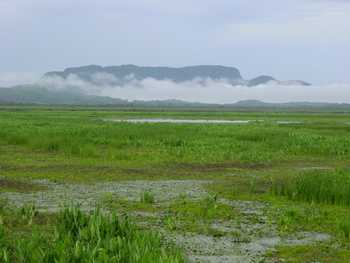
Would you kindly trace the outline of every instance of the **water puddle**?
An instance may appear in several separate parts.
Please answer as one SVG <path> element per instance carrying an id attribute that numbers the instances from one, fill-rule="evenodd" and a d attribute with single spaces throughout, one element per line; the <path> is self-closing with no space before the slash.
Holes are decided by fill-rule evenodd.
<path id="1" fill-rule="evenodd" d="M 190 124 L 247 124 L 253 122 L 257 122 L 254 120 L 219 120 L 191 119 L 177 119 L 149 118 L 144 118 L 142 119 L 105 119 L 105 121 L 119 122 L 136 123 L 169 123 Z"/>
<path id="2" fill-rule="evenodd" d="M 206 119 L 184 119 L 162 118 L 136 118 L 134 119 L 104 119 L 104 121 L 116 122 L 137 123 L 165 123 L 188 124 L 231 124 L 236 125 L 240 124 L 259 123 L 264 122 L 264 120 L 228 120 Z M 278 120 L 273 122 L 280 125 L 297 124 L 302 124 L 305 122 L 299 121 Z"/>
<path id="3" fill-rule="evenodd" d="M 281 125 L 286 124 L 301 124 L 304 122 L 300 121 L 276 121 L 276 123 Z"/>

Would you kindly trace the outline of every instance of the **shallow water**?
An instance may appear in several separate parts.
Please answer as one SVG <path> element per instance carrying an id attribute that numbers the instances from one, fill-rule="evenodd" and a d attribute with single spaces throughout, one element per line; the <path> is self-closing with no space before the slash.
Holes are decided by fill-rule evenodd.
<path id="1" fill-rule="evenodd" d="M 146 118 L 142 119 L 104 119 L 107 121 L 118 122 L 139 123 L 171 123 L 190 124 L 247 124 L 256 121 L 250 120 L 215 120 L 195 119 L 173 119 L 153 118 Z"/>
<path id="2" fill-rule="evenodd" d="M 138 123 L 168 123 L 189 124 L 242 124 L 247 124 L 252 123 L 263 122 L 263 120 L 226 120 L 204 119 L 182 119 L 162 118 L 141 118 L 137 119 L 103 119 L 106 121 L 117 122 Z M 275 123 L 280 125 L 297 124 L 301 124 L 304 122 L 300 121 L 276 120 Z"/>
<path id="3" fill-rule="evenodd" d="M 300 121 L 276 121 L 277 124 L 301 124 L 304 122 Z"/>

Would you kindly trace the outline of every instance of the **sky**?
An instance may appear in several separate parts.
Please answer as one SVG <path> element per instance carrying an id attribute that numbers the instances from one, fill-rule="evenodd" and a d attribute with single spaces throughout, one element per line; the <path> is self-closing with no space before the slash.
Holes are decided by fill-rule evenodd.
<path id="1" fill-rule="evenodd" d="M 350 83 L 350 0 L 179 0 L 173 1 L 163 0 L 0 0 L 0 86 L 31 82 L 39 78 L 44 72 L 63 69 L 68 67 L 92 64 L 107 65 L 134 64 L 146 66 L 179 66 L 205 64 L 232 66 L 239 68 L 244 78 L 252 78 L 262 74 L 269 74 L 280 80 L 301 79 L 319 85 L 327 85 L 331 83 Z"/>

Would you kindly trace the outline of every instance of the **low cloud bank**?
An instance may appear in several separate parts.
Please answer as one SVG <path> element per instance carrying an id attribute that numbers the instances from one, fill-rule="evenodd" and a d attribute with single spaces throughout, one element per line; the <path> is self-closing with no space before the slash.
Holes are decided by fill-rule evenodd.
<path id="1" fill-rule="evenodd" d="M 179 83 L 169 80 L 156 80 L 151 78 L 147 78 L 142 80 L 136 80 L 133 76 L 129 76 L 125 79 L 119 80 L 108 74 L 99 74 L 92 77 L 92 82 L 87 82 L 74 75 L 70 75 L 66 80 L 59 77 L 50 78 L 42 80 L 41 83 L 52 88 L 76 88 L 88 94 L 107 96 L 130 100 L 159 100 L 176 99 L 195 102 L 216 103 L 231 103 L 243 100 L 259 100 L 267 102 L 321 102 L 350 103 L 350 84 L 345 83 L 324 85 L 305 86 L 297 85 L 283 85 L 276 83 L 270 83 L 253 87 L 249 87 L 241 85 L 233 86 L 226 80 L 198 79 Z M 123 83 L 118 85 L 118 82 Z"/>
<path id="2" fill-rule="evenodd" d="M 304 86 L 292 84 L 290 85 L 282 85 L 278 83 L 270 83 L 253 87 L 249 87 L 242 85 L 232 86 L 227 80 L 197 79 L 180 83 L 169 80 L 158 80 L 151 78 L 140 80 L 135 79 L 133 75 L 122 79 L 116 79 L 113 75 L 107 74 L 97 74 L 91 77 L 90 81 L 86 81 L 75 75 L 71 75 L 64 79 L 60 77 L 49 77 L 40 80 L 37 84 L 54 89 L 74 89 L 83 93 L 92 95 L 111 96 L 109 97 L 131 100 L 162 100 L 175 99 L 193 102 L 214 103 L 233 103 L 242 100 L 260 100 L 266 102 L 319 102 L 342 103 L 350 103 L 350 83 L 343 83 L 323 85 Z"/>
<path id="3" fill-rule="evenodd" d="M 303 86 L 271 84 L 261 85 L 253 87 L 241 86 L 233 86 L 225 82 L 220 82 L 209 80 L 199 82 L 195 81 L 183 83 L 176 83 L 169 81 L 157 81 L 153 79 L 146 79 L 135 84 L 131 84 L 121 87 L 109 87 L 101 91 L 101 95 L 121 98 L 131 100 L 155 100 L 176 99 L 196 102 L 217 103 L 230 103 L 242 100 L 260 100 L 266 102 L 322 102 L 345 103 L 350 103 L 350 84 L 335 84 L 320 86 Z"/>

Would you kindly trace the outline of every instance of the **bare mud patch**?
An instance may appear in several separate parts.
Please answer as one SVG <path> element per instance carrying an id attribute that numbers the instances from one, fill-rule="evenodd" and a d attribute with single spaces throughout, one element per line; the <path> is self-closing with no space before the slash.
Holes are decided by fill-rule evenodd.
<path id="1" fill-rule="evenodd" d="M 34 204 L 39 211 L 46 211 L 55 212 L 59 210 L 63 204 L 76 203 L 80 203 L 82 210 L 91 210 L 97 205 L 106 194 L 109 194 L 116 197 L 120 197 L 130 201 L 139 201 L 140 197 L 143 192 L 151 192 L 157 202 L 165 202 L 177 198 L 181 195 L 185 195 L 193 199 L 201 199 L 206 193 L 200 185 L 208 183 L 208 181 L 193 181 L 189 180 L 183 181 L 134 181 L 118 182 L 98 183 L 89 185 L 81 184 L 61 184 L 52 182 L 45 180 L 36 180 L 32 182 L 46 186 L 48 190 L 29 193 L 5 192 L 0 194 L 0 197 L 5 198 L 13 205 L 19 207 L 28 203 Z"/>
<path id="2" fill-rule="evenodd" d="M 245 241 L 237 241 L 237 239 L 229 236 L 219 237 L 200 235 L 175 235 L 171 237 L 179 247 L 182 247 L 186 252 L 191 262 L 206 262 L 210 263 L 233 262 L 242 263 L 247 262 L 269 262 L 265 255 L 268 251 L 273 250 L 276 246 L 285 245 L 289 245 L 293 246 L 298 245 L 304 245 L 327 241 L 331 238 L 328 235 L 319 233 L 308 233 L 304 232 L 302 235 L 308 236 L 300 239 L 296 237 L 282 238 L 277 235 L 266 236 L 259 238 L 251 238 L 251 241 L 243 242 Z"/>
<path id="3" fill-rule="evenodd" d="M 16 180 L 4 177 L 0 177 L 0 191 L 11 192 L 32 192 L 45 190 L 47 188 L 45 186 L 31 181 L 25 180 Z"/>
<path id="4" fill-rule="evenodd" d="M 296 168 L 297 170 L 304 171 L 327 171 L 334 170 L 335 168 L 327 166 L 306 166 L 304 167 L 300 167 Z"/>

